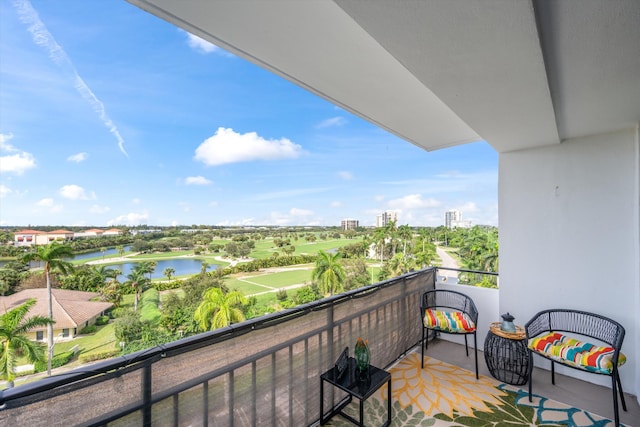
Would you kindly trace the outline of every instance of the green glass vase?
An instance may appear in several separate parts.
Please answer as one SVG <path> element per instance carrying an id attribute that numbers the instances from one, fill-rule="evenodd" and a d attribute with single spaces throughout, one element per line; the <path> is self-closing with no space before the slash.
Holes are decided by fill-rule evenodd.
<path id="1" fill-rule="evenodd" d="M 362 338 L 358 338 L 355 346 L 354 353 L 354 357 L 356 362 L 356 366 L 357 370 L 361 372 L 368 371 L 370 362 L 370 354 L 368 346 L 368 341 L 363 340 Z"/>

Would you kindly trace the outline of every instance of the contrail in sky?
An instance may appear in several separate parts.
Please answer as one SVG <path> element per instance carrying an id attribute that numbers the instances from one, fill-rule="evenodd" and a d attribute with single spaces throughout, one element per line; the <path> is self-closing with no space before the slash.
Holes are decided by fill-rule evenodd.
<path id="1" fill-rule="evenodd" d="M 22 22 L 28 26 L 28 30 L 32 35 L 33 40 L 35 44 L 42 47 L 48 51 L 50 59 L 60 67 L 75 80 L 74 86 L 85 100 L 90 104 L 93 109 L 99 116 L 103 123 L 114 136 L 118 142 L 118 147 L 123 154 L 128 157 L 128 155 L 124 147 L 124 141 L 113 121 L 108 116 L 105 110 L 104 105 L 95 95 L 78 73 L 75 67 L 69 57 L 63 49 L 55 40 L 44 24 L 40 19 L 37 13 L 28 0 L 15 0 L 13 3 Z"/>

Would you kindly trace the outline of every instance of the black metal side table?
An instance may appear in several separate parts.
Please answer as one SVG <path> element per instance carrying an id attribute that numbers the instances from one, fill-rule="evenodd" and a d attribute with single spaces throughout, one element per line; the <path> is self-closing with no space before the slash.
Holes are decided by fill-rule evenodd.
<path id="1" fill-rule="evenodd" d="M 338 414 L 358 426 L 364 426 L 363 420 L 364 412 L 363 405 L 365 400 L 371 396 L 386 383 L 387 385 L 387 419 L 383 426 L 386 427 L 390 426 L 392 409 L 391 404 L 391 376 L 389 372 L 371 365 L 367 376 L 363 378 L 356 371 L 356 363 L 354 357 L 349 357 L 349 367 L 342 377 L 337 378 L 334 367 L 321 375 L 320 404 L 320 424 L 322 425 L 329 421 L 332 417 Z M 325 415 L 324 410 L 324 384 L 325 382 L 346 392 L 348 395 L 343 399 Z M 342 411 L 352 400 L 355 396 L 360 401 L 359 410 L 359 421 Z"/>
<path id="2" fill-rule="evenodd" d="M 490 331 L 485 339 L 484 348 L 485 361 L 490 372 L 493 377 L 503 382 L 514 385 L 522 385 L 526 384 L 528 380 L 529 358 L 524 328 L 517 326 L 515 332 L 511 333 L 500 330 L 500 322 L 493 322 L 490 327 Z"/>

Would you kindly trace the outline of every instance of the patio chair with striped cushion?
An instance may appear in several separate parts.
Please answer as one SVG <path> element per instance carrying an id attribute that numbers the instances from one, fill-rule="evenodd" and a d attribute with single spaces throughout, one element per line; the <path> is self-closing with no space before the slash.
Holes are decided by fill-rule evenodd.
<path id="1" fill-rule="evenodd" d="M 449 290 L 438 289 L 428 291 L 423 294 L 421 305 L 422 329 L 422 343 L 421 347 L 422 355 L 422 368 L 424 368 L 424 353 L 428 346 L 428 331 L 433 330 L 437 333 L 460 334 L 464 335 L 466 355 L 469 356 L 467 340 L 467 335 L 473 334 L 474 340 L 476 378 L 479 378 L 478 369 L 476 328 L 478 317 L 478 311 L 474 302 L 470 297 L 460 292 Z"/>
<path id="2" fill-rule="evenodd" d="M 623 410 L 627 410 L 622 387 L 618 370 L 626 361 L 626 357 L 621 351 L 625 330 L 623 326 L 617 322 L 601 315 L 578 310 L 562 309 L 551 309 L 541 311 L 525 324 L 525 329 L 530 361 L 529 366 L 529 400 L 532 400 L 532 387 L 533 355 L 536 354 L 551 361 L 551 370 L 552 384 L 555 384 L 555 362 L 566 366 L 583 371 L 611 376 L 615 421 L 615 425 L 619 427 L 618 392 L 622 404 Z"/>

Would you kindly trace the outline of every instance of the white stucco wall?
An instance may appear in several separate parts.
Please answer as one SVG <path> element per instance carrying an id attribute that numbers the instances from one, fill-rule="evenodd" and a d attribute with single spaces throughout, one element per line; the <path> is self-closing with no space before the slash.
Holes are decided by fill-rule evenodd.
<path id="1" fill-rule="evenodd" d="M 627 329 L 622 351 L 628 355 L 628 363 L 620 369 L 623 390 L 638 396 L 640 392 L 639 358 L 640 352 L 640 280 L 639 151 L 638 128 L 619 132 L 570 140 L 556 146 L 501 154 L 499 169 L 500 257 L 500 312 L 510 311 L 517 319 L 529 319 L 538 311 L 549 308 L 573 308 L 598 313 L 619 321 Z M 559 372 L 610 387 L 610 377 L 582 373 L 573 369 L 559 368 Z M 544 366 L 543 360 L 536 358 L 535 366 Z"/>
<path id="2" fill-rule="evenodd" d="M 465 285 L 451 284 L 438 280 L 436 284 L 436 289 L 446 289 L 464 293 L 472 298 L 478 310 L 479 316 L 478 315 L 477 339 L 478 349 L 483 351 L 485 338 L 489 331 L 490 324 L 501 320 L 499 309 L 499 289 L 494 289 L 477 287 Z M 439 339 L 449 340 L 460 344 L 464 344 L 464 336 L 452 334 L 441 334 Z M 468 344 L 473 347 L 473 338 L 469 338 Z M 516 324 L 521 324 L 518 320 L 516 318 Z M 483 363 L 479 359 L 479 363 Z"/>

